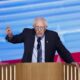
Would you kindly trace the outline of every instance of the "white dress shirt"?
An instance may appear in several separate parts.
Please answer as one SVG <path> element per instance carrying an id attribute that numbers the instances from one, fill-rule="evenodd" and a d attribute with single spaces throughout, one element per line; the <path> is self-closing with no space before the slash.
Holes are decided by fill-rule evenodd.
<path id="1" fill-rule="evenodd" d="M 38 44 L 37 40 L 37 36 L 35 36 L 35 40 L 33 50 L 32 57 L 32 61 L 33 63 L 37 63 L 37 44 Z M 42 37 L 41 41 L 42 51 L 42 62 L 45 62 L 45 37 L 46 36 Z"/>

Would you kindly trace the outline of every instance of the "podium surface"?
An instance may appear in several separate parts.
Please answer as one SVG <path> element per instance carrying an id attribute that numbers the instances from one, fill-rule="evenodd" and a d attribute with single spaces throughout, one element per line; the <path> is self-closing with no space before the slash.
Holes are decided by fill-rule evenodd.
<path id="1" fill-rule="evenodd" d="M 63 80 L 63 74 L 64 76 L 63 71 L 63 65 L 62 64 L 50 63 L 44 64 L 46 63 L 39 63 L 35 64 L 37 63 L 34 63 L 30 64 L 21 64 L 23 65 L 19 64 L 17 66 L 18 69 L 16 70 L 17 72 L 16 71 L 17 75 L 17 80 Z M 20 76 L 21 76 L 21 77 L 20 78 Z"/>
<path id="2" fill-rule="evenodd" d="M 20 63 L 18 64 L 11 64 L 13 65 L 9 64 L 11 65 L 8 64 L 4 65 L 0 65 L 0 80 L 80 80 L 80 73 L 79 72 L 80 70 L 75 67 L 76 66 L 66 64 L 58 63 Z"/>

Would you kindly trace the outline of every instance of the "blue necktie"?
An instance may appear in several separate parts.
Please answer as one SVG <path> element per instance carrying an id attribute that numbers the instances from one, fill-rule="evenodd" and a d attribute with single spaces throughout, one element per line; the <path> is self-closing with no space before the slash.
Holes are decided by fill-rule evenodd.
<path id="1" fill-rule="evenodd" d="M 37 42 L 38 42 L 37 47 L 37 62 L 42 62 L 42 52 L 41 41 L 41 37 L 38 37 Z"/>

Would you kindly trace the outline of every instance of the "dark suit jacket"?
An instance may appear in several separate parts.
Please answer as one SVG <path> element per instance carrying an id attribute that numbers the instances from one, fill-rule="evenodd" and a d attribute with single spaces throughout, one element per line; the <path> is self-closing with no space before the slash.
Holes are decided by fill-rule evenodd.
<path id="1" fill-rule="evenodd" d="M 56 50 L 57 50 L 58 53 L 61 57 L 66 63 L 70 63 L 74 61 L 69 51 L 65 48 L 60 39 L 57 33 L 53 31 L 47 30 L 46 29 L 45 36 L 45 62 L 53 62 L 54 60 L 54 58 Z M 12 43 L 22 43 L 23 41 L 24 45 L 24 52 L 22 60 L 22 62 L 31 62 L 32 60 L 32 55 L 34 43 L 35 37 L 35 33 L 34 29 L 31 29 L 25 28 L 21 34 L 15 35 L 14 35 L 12 39 L 9 39 L 8 35 L 7 37 L 6 35 L 6 40 Z"/>

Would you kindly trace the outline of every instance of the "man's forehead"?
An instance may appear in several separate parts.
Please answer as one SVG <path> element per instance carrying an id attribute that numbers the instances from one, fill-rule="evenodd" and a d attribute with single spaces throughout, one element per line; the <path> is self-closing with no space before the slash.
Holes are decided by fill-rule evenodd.
<path id="1" fill-rule="evenodd" d="M 40 20 L 35 22 L 37 23 L 34 25 L 46 25 L 43 23 L 45 22 Z"/>
<path id="2" fill-rule="evenodd" d="M 40 24 L 44 23 L 44 22 L 40 20 L 41 21 L 36 21 L 36 24 Z"/>

